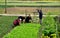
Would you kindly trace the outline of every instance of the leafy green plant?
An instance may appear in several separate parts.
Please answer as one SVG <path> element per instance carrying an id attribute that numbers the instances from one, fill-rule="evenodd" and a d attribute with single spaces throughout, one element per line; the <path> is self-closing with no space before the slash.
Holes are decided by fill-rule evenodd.
<path id="1" fill-rule="evenodd" d="M 60 16 L 56 16 L 55 18 L 54 16 L 54 19 L 57 24 L 58 31 L 60 32 Z"/>
<path id="2" fill-rule="evenodd" d="M 38 24 L 28 23 L 30 24 L 21 24 L 21 26 L 19 26 L 15 27 L 12 31 L 3 37 L 4 38 L 37 38 L 38 28 L 39 30 L 40 25 Z"/>
<path id="3" fill-rule="evenodd" d="M 43 24 L 45 28 L 44 28 L 43 32 L 45 36 L 50 36 L 50 35 L 55 33 L 56 31 L 56 24 L 53 18 L 54 17 L 52 17 L 48 15 L 48 16 L 43 19 Z"/>

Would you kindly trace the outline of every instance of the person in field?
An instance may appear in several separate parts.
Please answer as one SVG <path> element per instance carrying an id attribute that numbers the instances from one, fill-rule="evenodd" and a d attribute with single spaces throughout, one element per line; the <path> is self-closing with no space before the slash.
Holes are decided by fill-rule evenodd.
<path id="1" fill-rule="evenodd" d="M 22 23 L 24 23 L 25 19 L 25 18 L 26 17 L 22 16 L 17 17 L 20 18 Z"/>
<path id="2" fill-rule="evenodd" d="M 19 26 L 21 21 L 21 19 L 19 18 L 13 21 L 13 23 L 14 26 L 13 27 Z"/>
<path id="3" fill-rule="evenodd" d="M 41 25 L 39 29 L 38 34 L 39 34 L 38 37 L 41 38 L 42 34 L 42 29 L 44 29 L 42 23 L 42 17 L 43 15 L 42 10 L 37 9 L 37 11 L 39 14 L 40 25 Z"/>
<path id="4" fill-rule="evenodd" d="M 37 13 L 38 11 L 39 15 L 40 24 L 42 24 L 42 17 L 43 15 L 42 10 L 38 10 L 37 8 Z"/>
<path id="5" fill-rule="evenodd" d="M 30 15 L 30 13 L 25 19 L 25 23 L 31 23 L 32 19 Z"/>

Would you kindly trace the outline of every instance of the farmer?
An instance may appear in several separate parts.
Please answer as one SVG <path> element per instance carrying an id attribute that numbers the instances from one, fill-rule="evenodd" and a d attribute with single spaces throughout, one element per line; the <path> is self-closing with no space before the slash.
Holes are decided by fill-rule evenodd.
<path id="1" fill-rule="evenodd" d="M 21 19 L 19 18 L 15 20 L 14 20 L 13 24 L 14 26 L 13 27 L 19 26 L 21 21 Z"/>
<path id="2" fill-rule="evenodd" d="M 30 15 L 30 13 L 25 19 L 25 23 L 31 23 L 32 19 Z"/>
<path id="3" fill-rule="evenodd" d="M 37 11 L 39 14 L 39 18 L 41 26 L 40 27 L 38 33 L 38 37 L 41 38 L 42 34 L 42 29 L 44 29 L 42 23 L 42 17 L 43 15 L 42 10 L 37 9 Z"/>
<path id="4" fill-rule="evenodd" d="M 25 17 L 24 16 L 20 16 L 17 18 L 20 18 L 22 23 L 25 21 Z"/>
<path id="5" fill-rule="evenodd" d="M 43 15 L 42 10 L 38 10 L 37 8 L 37 13 L 38 11 L 39 15 L 40 24 L 42 24 L 42 17 Z"/>

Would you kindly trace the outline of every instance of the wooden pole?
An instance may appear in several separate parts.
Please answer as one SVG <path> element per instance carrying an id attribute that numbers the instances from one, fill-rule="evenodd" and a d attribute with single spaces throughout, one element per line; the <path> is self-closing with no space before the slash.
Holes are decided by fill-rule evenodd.
<path id="1" fill-rule="evenodd" d="M 7 0 L 5 0 L 5 15 L 7 12 Z"/>

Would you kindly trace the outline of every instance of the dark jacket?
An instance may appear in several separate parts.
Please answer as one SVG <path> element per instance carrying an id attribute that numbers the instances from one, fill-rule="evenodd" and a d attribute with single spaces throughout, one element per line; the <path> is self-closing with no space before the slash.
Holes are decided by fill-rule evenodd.
<path id="1" fill-rule="evenodd" d="M 43 14 L 42 11 L 43 10 L 38 10 L 39 15 L 39 19 L 42 19 Z"/>
<path id="2" fill-rule="evenodd" d="M 25 23 L 31 23 L 31 21 L 29 21 L 33 19 L 29 16 L 27 16 L 25 20 Z"/>

